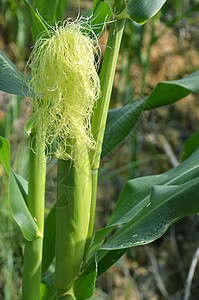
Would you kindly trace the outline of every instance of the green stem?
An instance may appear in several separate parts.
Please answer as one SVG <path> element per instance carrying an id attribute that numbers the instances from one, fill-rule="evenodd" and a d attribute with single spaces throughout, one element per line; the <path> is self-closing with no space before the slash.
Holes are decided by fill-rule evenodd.
<path id="1" fill-rule="evenodd" d="M 92 119 L 92 125 L 91 123 L 92 133 L 96 142 L 96 146 L 95 150 L 91 153 L 91 169 L 98 169 L 100 161 L 101 151 L 104 135 L 108 111 L 111 95 L 113 84 L 116 67 L 118 58 L 121 41 L 125 24 L 125 19 L 116 21 L 111 24 L 110 29 L 107 45 L 104 56 L 101 70 L 100 75 L 101 92 L 102 92 L 100 99 L 98 101 L 98 105 L 95 107 Z"/>
<path id="2" fill-rule="evenodd" d="M 93 150 L 90 157 L 91 165 L 92 191 L 91 200 L 90 220 L 87 241 L 85 249 L 85 254 L 90 243 L 93 231 L 95 215 L 96 201 L 97 190 L 98 172 L 101 154 L 101 150 L 104 136 L 106 122 L 111 95 L 113 84 L 116 67 L 119 53 L 119 50 L 123 33 L 125 24 L 125 20 L 120 20 L 112 23 L 110 29 L 109 36 L 100 74 L 100 78 L 101 90 L 102 93 L 97 105 L 94 109 L 91 126 L 93 135 L 96 142 L 96 146 L 94 152 Z"/>
<path id="3" fill-rule="evenodd" d="M 25 246 L 24 261 L 23 274 L 22 297 L 23 300 L 35 300 L 39 299 L 40 288 L 41 274 L 42 251 L 43 243 L 44 217 L 45 190 L 46 166 L 45 149 L 45 145 L 40 138 L 37 143 L 37 136 L 34 134 L 31 135 L 32 142 L 32 146 L 35 153 L 30 149 L 29 158 L 29 173 L 28 196 L 28 207 L 32 216 L 37 224 L 39 230 L 42 236 L 32 241 L 26 241 Z"/>

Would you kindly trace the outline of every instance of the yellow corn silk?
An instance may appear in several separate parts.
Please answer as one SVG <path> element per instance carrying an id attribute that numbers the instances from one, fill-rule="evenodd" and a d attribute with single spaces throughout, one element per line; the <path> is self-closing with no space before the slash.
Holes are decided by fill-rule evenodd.
<path id="1" fill-rule="evenodd" d="M 59 158 L 66 159 L 73 158 L 72 151 L 75 142 L 83 143 L 89 148 L 93 148 L 95 144 L 90 131 L 90 121 L 94 104 L 98 98 L 100 93 L 100 86 L 96 68 L 98 64 L 98 53 L 94 41 L 89 36 L 90 28 L 86 30 L 86 26 L 79 23 L 66 20 L 62 26 L 57 26 L 51 31 L 52 37 L 47 39 L 41 36 L 36 43 L 29 59 L 28 65 L 31 70 L 30 91 L 33 90 L 34 94 L 30 92 L 32 109 L 32 113 L 36 121 L 35 126 L 35 131 L 42 133 L 45 138 L 46 149 L 48 150 L 48 155 L 54 154 Z"/>

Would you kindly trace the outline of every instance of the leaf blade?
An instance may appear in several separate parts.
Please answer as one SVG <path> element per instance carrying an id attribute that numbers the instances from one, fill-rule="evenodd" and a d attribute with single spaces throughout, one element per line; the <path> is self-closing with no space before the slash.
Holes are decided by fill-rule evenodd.
<path id="1" fill-rule="evenodd" d="M 24 199 L 25 194 L 27 199 L 27 189 L 28 183 L 20 176 L 16 174 L 11 170 L 10 172 L 9 189 L 9 199 L 11 211 L 13 217 L 19 226 L 24 236 L 28 241 L 32 241 L 39 236 L 42 236 L 39 232 L 38 228 L 30 213 L 26 204 L 26 199 Z"/>
<path id="2" fill-rule="evenodd" d="M 162 106 L 171 104 L 185 97 L 192 92 L 199 92 L 198 79 L 199 81 L 199 71 L 197 71 L 184 78 L 177 80 L 171 81 L 167 81 L 159 82 L 153 90 L 146 100 L 144 109 L 147 110 L 153 109 Z"/>
<path id="3" fill-rule="evenodd" d="M 159 11 L 166 1 L 167 0 L 152 0 L 154 1 L 148 0 L 129 0 L 126 5 L 126 6 L 123 11 L 119 14 L 117 16 L 118 19 L 124 18 L 128 18 L 132 20 L 133 20 L 139 24 L 143 24 L 149 19 L 152 17 Z"/>
<path id="4" fill-rule="evenodd" d="M 27 80 L 23 74 L 12 62 L 0 49 L 0 90 L 7 93 L 24 96 L 28 96 L 28 91 L 29 89 L 27 84 L 26 81 Z"/>
<path id="5" fill-rule="evenodd" d="M 143 110 L 149 110 L 163 106 L 171 104 L 185 97 L 192 92 L 199 92 L 199 87 L 198 83 L 199 79 L 199 70 L 186 77 L 182 79 L 178 80 L 170 81 L 166 81 L 158 83 L 149 96 L 145 98 L 123 107 L 109 110 L 102 150 L 102 158 L 109 154 L 116 146 L 122 142 L 135 126 Z"/>
<path id="6" fill-rule="evenodd" d="M 199 184 L 199 177 L 178 186 L 153 186 L 148 204 L 133 218 L 121 228 L 101 247 L 101 249 L 108 250 L 125 249 L 129 247 L 140 245 L 147 244 L 157 239 L 163 235 L 171 224 L 178 220 L 184 216 L 199 212 L 198 192 Z M 186 201 L 188 197 L 189 201 Z"/>
<path id="7" fill-rule="evenodd" d="M 93 238 L 92 243 L 90 247 L 90 253 L 97 250 L 103 242 L 106 236 L 118 225 L 123 226 L 123 224 L 130 222 L 132 219 L 136 218 L 149 203 L 151 190 L 155 185 L 165 185 L 163 186 L 179 185 L 179 186 L 186 183 L 199 176 L 199 148 L 185 161 L 181 164 L 175 168 L 171 170 L 160 175 L 155 175 L 144 177 L 134 179 L 127 182 L 122 191 L 116 204 L 115 208 L 109 221 L 106 227 L 96 232 Z"/>

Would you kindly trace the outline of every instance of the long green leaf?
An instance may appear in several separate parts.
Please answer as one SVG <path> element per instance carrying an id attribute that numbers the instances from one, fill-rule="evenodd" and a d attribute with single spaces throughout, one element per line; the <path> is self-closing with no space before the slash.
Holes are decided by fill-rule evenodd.
<path id="1" fill-rule="evenodd" d="M 0 162 L 4 167 L 7 174 L 9 177 L 10 171 L 10 146 L 9 141 L 5 139 L 2 137 L 0 137 Z"/>
<path id="2" fill-rule="evenodd" d="M 146 98 L 120 108 L 109 110 L 102 150 L 102 157 L 106 156 L 109 153 L 120 143 L 122 142 L 135 126 L 138 120 L 142 110 L 149 110 L 163 106 L 171 104 L 185 97 L 192 92 L 199 92 L 199 71 L 198 71 L 182 79 L 173 81 L 166 81 L 158 83 L 149 96 Z"/>
<path id="3" fill-rule="evenodd" d="M 159 186 L 155 186 L 152 188 L 148 202 L 143 209 L 126 224 L 121 228 L 103 245 L 101 249 L 110 250 L 120 249 L 150 243 L 163 235 L 170 225 L 184 216 L 197 213 L 199 212 L 199 203 L 198 199 L 199 195 L 199 177 L 180 185 Z"/>
<path id="4" fill-rule="evenodd" d="M 40 235 L 38 228 L 30 213 L 26 204 L 27 192 L 27 182 L 20 176 L 16 174 L 11 170 L 10 172 L 9 191 L 9 197 L 11 212 L 13 216 L 13 217 L 21 229 L 22 232 L 24 236 L 28 241 L 32 241 L 33 240 L 38 236 Z"/>
<path id="5" fill-rule="evenodd" d="M 154 16 L 161 8 L 166 1 L 167 0 L 129 0 L 126 5 L 123 11 L 119 14 L 117 15 L 117 19 L 128 18 L 135 21 L 140 24 L 144 24 L 147 20 Z M 116 1 L 114 2 L 119 2 L 120 7 L 121 5 L 120 1 Z M 112 2 L 112 0 L 108 0 L 106 1 Z"/>
<path id="6" fill-rule="evenodd" d="M 158 83 L 146 100 L 144 108 L 145 110 L 149 110 L 162 106 L 171 104 L 185 97 L 192 92 L 199 92 L 199 71 L 197 71 L 184 78 L 179 80 L 169 81 L 165 81 Z"/>
<path id="7" fill-rule="evenodd" d="M 117 226 L 129 222 L 142 212 L 150 202 L 150 198 L 151 190 L 155 185 L 165 186 L 182 185 L 187 182 L 191 181 L 199 176 L 199 149 L 198 149 L 185 161 L 177 167 L 167 172 L 160 175 L 156 175 L 139 178 L 128 181 L 124 187 L 120 195 L 115 208 L 107 226 L 103 229 L 96 232 L 90 249 L 90 253 L 98 249 L 103 242 L 105 237 Z"/>
<path id="8" fill-rule="evenodd" d="M 21 229 L 24 236 L 27 240 L 34 240 L 39 233 L 38 228 L 29 211 L 27 207 L 26 203 L 28 192 L 28 182 L 23 178 L 19 175 L 10 170 L 10 146 L 8 141 L 0 136 L 0 162 L 4 167 L 9 177 L 9 193 L 8 191 L 9 196 L 11 212 L 13 217 Z"/>
<path id="9" fill-rule="evenodd" d="M 97 250 L 98 270 L 98 276 L 103 273 L 122 256 L 129 247 L 150 242 L 161 236 L 165 231 L 169 225 L 185 215 L 196 213 L 199 211 L 199 204 L 198 200 L 199 190 L 199 149 L 179 166 L 163 174 L 130 180 L 125 186 L 121 193 L 117 203 L 107 227 L 96 232 L 90 249 L 90 253 Z M 119 224 L 120 229 L 100 248 L 106 236 Z M 85 267 L 89 273 L 93 271 L 92 264 L 94 256 L 91 256 Z M 153 222 L 151 227 L 150 222 Z"/>
<path id="10" fill-rule="evenodd" d="M 29 95 L 28 94 L 28 87 L 26 83 L 26 79 L 22 72 L 18 69 L 6 55 L 0 50 L 0 90 L 1 90 L 7 93 L 25 96 Z"/>

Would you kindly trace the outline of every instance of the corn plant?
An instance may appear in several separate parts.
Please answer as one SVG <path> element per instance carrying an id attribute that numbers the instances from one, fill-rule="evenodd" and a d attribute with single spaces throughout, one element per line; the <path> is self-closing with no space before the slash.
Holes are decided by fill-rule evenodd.
<path id="1" fill-rule="evenodd" d="M 33 6 L 25 0 L 26 8 L 34 43 L 34 47 L 27 64 L 26 74 L 32 73 L 29 77 L 21 73 L 1 50 L 0 55 L 0 87 L 3 92 L 30 97 L 32 116 L 25 126 L 25 130 L 29 136 L 29 164 L 28 181 L 13 171 L 10 165 L 10 147 L 7 139 L 0 137 L 0 160 L 9 178 L 9 192 L 10 209 L 25 238 L 22 296 L 22 300 L 53 299 L 88 299 L 93 295 L 96 279 L 115 263 L 130 247 L 147 244 L 162 236 L 170 225 L 184 216 L 199 212 L 198 192 L 199 182 L 199 155 L 198 144 L 191 141 L 192 147 L 186 147 L 186 157 L 180 165 L 163 174 L 138 178 L 128 181 L 123 188 L 107 226 L 93 233 L 97 190 L 98 174 L 101 159 L 107 155 L 129 135 L 144 111 L 171 104 L 194 92 L 199 92 L 198 80 L 199 72 L 194 73 L 183 79 L 158 83 L 148 97 L 119 108 L 109 110 L 109 105 L 116 66 L 126 17 L 142 25 L 160 10 L 166 0 L 152 0 L 107 1 L 94 0 L 90 16 L 86 18 L 80 17 L 75 21 L 69 20 L 62 22 L 55 21 L 57 1 L 35 0 Z M 46 157 L 57 157 L 58 164 L 57 179 L 57 201 L 44 221 L 44 209 L 46 170 Z M 96 46 L 98 37 L 104 27 L 110 21 L 110 27 L 107 44 L 99 75 L 97 73 L 99 58 Z M 55 257 L 54 272 L 49 274 L 48 269 Z M 109 235 L 114 229 L 114 234 Z"/>

